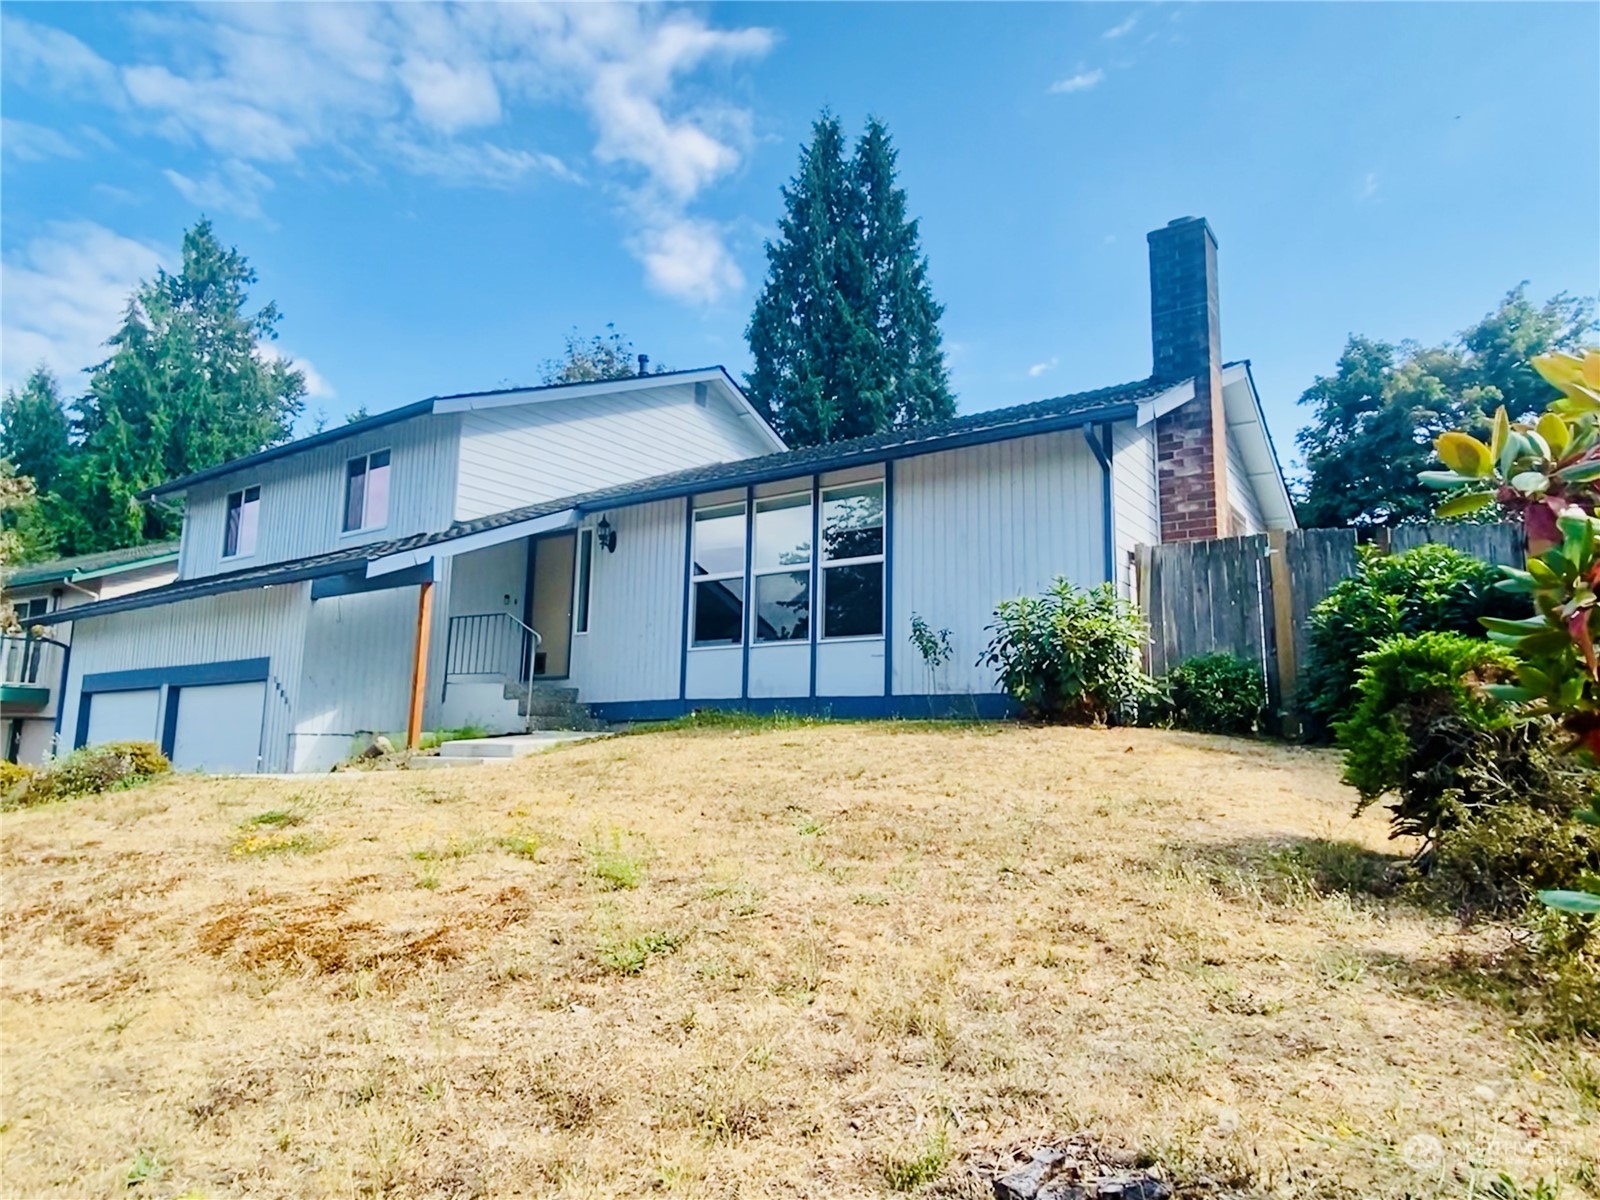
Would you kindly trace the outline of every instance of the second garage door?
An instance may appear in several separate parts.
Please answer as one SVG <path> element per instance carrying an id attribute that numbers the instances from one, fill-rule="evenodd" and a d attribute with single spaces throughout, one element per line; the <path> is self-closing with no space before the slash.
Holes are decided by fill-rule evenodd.
<path id="1" fill-rule="evenodd" d="M 266 684 L 259 682 L 182 687 L 179 691 L 171 757 L 174 767 L 183 770 L 198 770 L 215 773 L 252 773 L 258 771 Z"/>

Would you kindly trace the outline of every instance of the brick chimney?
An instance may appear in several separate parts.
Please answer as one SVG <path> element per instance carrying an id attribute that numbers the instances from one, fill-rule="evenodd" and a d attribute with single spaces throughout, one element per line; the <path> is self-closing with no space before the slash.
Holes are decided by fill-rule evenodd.
<path id="1" fill-rule="evenodd" d="M 1153 375 L 1157 381 L 1176 384 L 1192 378 L 1196 391 L 1195 398 L 1156 421 L 1159 499 L 1163 543 L 1228 536 L 1226 429 L 1223 408 L 1216 240 L 1205 218 L 1180 218 L 1147 235 L 1150 262 Z"/>

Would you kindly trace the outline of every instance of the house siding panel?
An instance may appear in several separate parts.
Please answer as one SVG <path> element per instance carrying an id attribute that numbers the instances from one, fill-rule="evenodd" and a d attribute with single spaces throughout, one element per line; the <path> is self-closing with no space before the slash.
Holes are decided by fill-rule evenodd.
<path id="1" fill-rule="evenodd" d="M 113 671 L 166 668 L 261 657 L 270 659 L 263 741 L 265 771 L 290 770 L 289 746 L 292 720 L 300 678 L 307 616 L 310 608 L 309 584 L 302 583 L 198 599 L 166 606 L 75 622 L 72 655 L 61 728 L 63 744 L 71 745 L 77 722 L 83 676 Z"/>
<path id="2" fill-rule="evenodd" d="M 586 703 L 679 698 L 684 627 L 686 500 L 672 500 L 611 511 L 607 514 L 618 536 L 614 554 L 597 549 L 593 559 L 589 633 L 573 636 L 571 680 Z"/>
<path id="3" fill-rule="evenodd" d="M 903 460 L 896 465 L 893 495 L 893 605 L 891 646 L 894 688 L 896 694 L 994 692 L 993 671 L 974 665 L 987 640 L 985 629 L 999 600 L 1042 592 L 1058 574 L 1083 587 L 1104 581 L 1102 471 L 1079 431 L 1066 431 Z M 953 654 L 948 664 L 931 673 L 909 640 L 912 613 L 920 614 L 934 629 L 950 628 Z"/>
<path id="4" fill-rule="evenodd" d="M 325 599 L 311 602 L 305 630 L 303 665 L 299 683 L 290 757 L 294 771 L 325 771 L 358 748 L 353 739 L 378 732 L 402 738 L 408 714 L 418 595 L 416 586 Z"/>
<path id="5" fill-rule="evenodd" d="M 1228 531 L 1233 536 L 1251 535 L 1263 532 L 1266 528 L 1257 497 L 1242 456 L 1237 437 L 1230 428 L 1227 439 L 1227 485 L 1229 506 L 1233 524 Z"/>
<path id="6" fill-rule="evenodd" d="M 424 415 L 264 464 L 198 486 L 189 493 L 181 561 L 183 579 L 297 558 L 448 527 L 451 516 L 459 419 L 455 414 Z M 347 460 L 386 447 L 392 451 L 387 526 L 350 535 L 341 532 Z M 254 484 L 262 489 L 257 549 L 250 557 L 222 558 L 227 494 Z"/>
<path id="7" fill-rule="evenodd" d="M 772 451 L 773 446 L 748 416 L 742 416 L 713 394 L 704 406 L 695 404 L 692 383 L 584 399 L 576 402 L 544 401 L 463 412 L 458 487 L 454 512 L 456 519 L 467 519 L 697 465 L 734 460 Z"/>
<path id="8" fill-rule="evenodd" d="M 1155 439 L 1152 425 L 1140 427 L 1131 422 L 1120 422 L 1113 427 L 1113 505 L 1115 517 L 1116 578 L 1120 595 L 1132 599 L 1133 579 L 1131 557 L 1136 546 L 1160 542 L 1159 498 L 1155 457 Z"/>

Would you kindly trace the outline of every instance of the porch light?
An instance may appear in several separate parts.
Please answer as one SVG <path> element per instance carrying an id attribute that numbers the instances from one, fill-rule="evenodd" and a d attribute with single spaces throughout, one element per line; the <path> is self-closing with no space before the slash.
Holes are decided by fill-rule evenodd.
<path id="1" fill-rule="evenodd" d="M 617 541 L 617 533 L 610 523 L 608 517 L 603 516 L 596 528 L 596 539 L 598 544 L 611 554 L 615 552 Z"/>

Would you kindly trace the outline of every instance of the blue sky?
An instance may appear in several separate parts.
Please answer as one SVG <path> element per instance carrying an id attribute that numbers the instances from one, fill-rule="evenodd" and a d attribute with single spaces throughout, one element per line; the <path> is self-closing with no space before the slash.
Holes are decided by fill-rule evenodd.
<path id="1" fill-rule="evenodd" d="M 1523 278 L 1539 299 L 1560 290 L 1593 295 L 1600 280 L 1600 7 L 1592 4 L 922 4 L 657 7 L 234 5 L 217 7 L 5 4 L 0 309 L 5 383 L 46 360 L 76 389 L 136 280 L 174 257 L 182 229 L 204 211 L 260 271 L 257 299 L 279 302 L 282 350 L 309 369 L 313 407 L 336 419 L 360 404 L 375 411 L 427 395 L 533 381 L 572 325 L 588 333 L 612 321 L 658 364 L 748 366 L 743 331 L 786 180 L 816 112 L 828 105 L 855 131 L 870 112 L 889 124 L 930 264 L 961 409 L 970 411 L 1143 377 L 1149 371 L 1146 232 L 1178 215 L 1206 215 L 1220 238 L 1224 353 L 1252 359 L 1281 451 L 1303 418 L 1294 398 L 1334 361 L 1348 332 L 1437 341 L 1472 321 Z"/>

